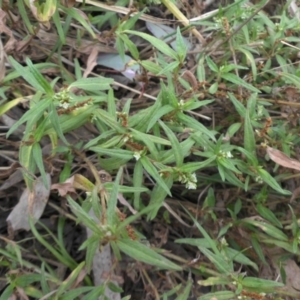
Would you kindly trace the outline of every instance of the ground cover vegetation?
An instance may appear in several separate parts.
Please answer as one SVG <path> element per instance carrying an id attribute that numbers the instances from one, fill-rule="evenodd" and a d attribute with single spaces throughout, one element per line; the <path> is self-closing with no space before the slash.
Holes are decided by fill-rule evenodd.
<path id="1" fill-rule="evenodd" d="M 299 47 L 300 17 L 296 1 L 179 1 L 128 1 L 105 2 L 75 0 L 15 1 L 2 0 L 0 12 L 1 49 L 0 54 L 0 206 L 1 210 L 0 229 L 0 299 L 201 299 L 300 299 L 299 244 L 300 240 L 299 172 L 300 168 L 299 105 Z"/>

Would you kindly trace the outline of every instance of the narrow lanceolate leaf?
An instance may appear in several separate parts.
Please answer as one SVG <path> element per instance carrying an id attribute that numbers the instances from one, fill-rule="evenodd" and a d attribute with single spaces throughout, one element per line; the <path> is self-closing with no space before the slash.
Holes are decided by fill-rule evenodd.
<path id="1" fill-rule="evenodd" d="M 160 255 L 152 249 L 145 245 L 140 242 L 128 239 L 121 239 L 116 242 L 116 243 L 120 250 L 129 256 L 139 261 L 141 261 L 148 264 L 153 265 L 159 268 L 164 269 L 180 271 L 182 268 L 172 262 L 161 255 Z"/>
<path id="2" fill-rule="evenodd" d="M 49 83 L 36 68 L 32 63 L 30 59 L 28 58 L 27 57 L 26 62 L 29 68 L 30 72 L 35 79 L 38 83 L 43 89 L 47 95 L 52 96 L 54 95 L 54 92 L 50 84 Z"/>
<path id="3" fill-rule="evenodd" d="M 244 287 L 253 288 L 257 289 L 261 291 L 272 290 L 277 287 L 283 287 L 284 285 L 283 283 L 269 280 L 253 277 L 246 277 L 242 279 L 242 282 L 241 282 Z"/>
<path id="4" fill-rule="evenodd" d="M 242 118 L 245 118 L 246 113 L 246 109 L 241 102 L 237 100 L 235 96 L 231 93 L 228 93 L 229 99 L 231 100 L 234 105 L 236 110 Z"/>
<path id="5" fill-rule="evenodd" d="M 114 187 L 110 194 L 108 203 L 107 204 L 107 217 L 108 225 L 114 226 L 113 225 L 116 207 L 117 205 L 117 200 L 119 188 L 120 180 L 123 172 L 123 168 L 121 167 L 120 167 L 118 172 L 114 183 Z"/>
<path id="6" fill-rule="evenodd" d="M 280 228 L 284 228 L 283 227 L 281 223 L 277 218 L 273 212 L 271 210 L 259 203 L 259 204 L 256 205 L 256 208 L 259 214 L 264 218 L 276 226 Z"/>
<path id="7" fill-rule="evenodd" d="M 177 138 L 171 129 L 160 120 L 159 119 L 159 123 L 161 127 L 162 127 L 169 139 L 171 143 L 176 163 L 176 164 L 179 168 L 183 163 L 183 155 L 181 147 L 179 142 Z"/>
<path id="8" fill-rule="evenodd" d="M 14 58 L 10 57 L 9 56 L 9 61 L 12 66 L 14 67 L 17 72 L 19 76 L 21 76 L 33 87 L 37 90 L 44 92 L 45 92 L 44 88 L 43 87 L 35 78 L 32 73 L 28 72 L 30 71 L 29 67 L 27 68 L 24 67 L 17 62 Z"/>
<path id="9" fill-rule="evenodd" d="M 31 124 L 37 121 L 43 115 L 44 111 L 48 108 L 51 103 L 51 98 L 47 98 L 38 102 L 34 107 L 34 109 L 31 109 L 26 112 L 9 130 L 7 133 L 7 137 L 13 132 L 22 124 L 25 122 L 31 122 Z"/>
<path id="10" fill-rule="evenodd" d="M 89 91 L 95 91 L 106 90 L 110 89 L 110 85 L 114 82 L 113 79 L 100 77 L 101 78 L 82 78 L 74 82 L 70 85 L 68 89 L 70 89 L 73 87 Z"/>
<path id="11" fill-rule="evenodd" d="M 256 221 L 249 218 L 247 218 L 242 221 L 248 224 L 250 224 L 260 229 L 265 233 L 279 240 L 284 241 L 288 241 L 288 237 L 279 229 L 270 224 L 266 223 L 267 222 Z"/>
<path id="12" fill-rule="evenodd" d="M 260 168 L 259 167 L 258 172 L 259 174 L 264 181 L 268 184 L 275 190 L 282 194 L 286 195 L 290 195 L 292 194 L 291 192 L 287 190 L 283 190 L 274 178 L 266 171 Z"/>
<path id="13" fill-rule="evenodd" d="M 140 160 L 145 170 L 154 178 L 157 183 L 158 184 L 162 187 L 164 191 L 166 191 L 169 196 L 171 196 L 171 193 L 168 187 L 161 176 L 159 174 L 157 170 L 147 157 L 142 157 Z"/>
<path id="14" fill-rule="evenodd" d="M 206 58 L 206 61 L 208 66 L 212 71 L 217 73 L 218 71 L 219 73 L 219 69 L 218 67 L 214 62 L 208 55 Z"/>
<path id="15" fill-rule="evenodd" d="M 126 30 L 125 33 L 136 35 L 141 37 L 149 42 L 157 49 L 161 52 L 169 57 L 171 57 L 174 59 L 178 58 L 177 57 L 177 53 L 173 50 L 163 41 L 159 39 L 148 34 L 136 31 Z"/>
<path id="16" fill-rule="evenodd" d="M 164 201 L 167 195 L 167 193 L 163 187 L 162 187 L 158 184 L 156 184 L 156 185 L 152 191 L 151 194 L 150 203 L 154 206 L 151 212 L 149 212 L 148 216 L 148 220 L 153 220 L 156 216 Z M 172 176 L 168 176 L 168 177 L 164 179 L 164 183 L 165 182 L 167 186 L 171 188 L 173 183 L 173 179 Z"/>
<path id="17" fill-rule="evenodd" d="M 209 300 L 213 299 L 224 300 L 231 300 L 236 298 L 236 294 L 234 292 L 228 291 L 217 291 L 219 292 L 209 293 L 204 295 L 197 299 L 200 300 Z"/>
<path id="18" fill-rule="evenodd" d="M 242 79 L 234 74 L 230 73 L 226 73 L 221 75 L 222 78 L 233 83 L 241 86 L 251 91 L 256 93 L 260 93 L 260 90 L 259 90 L 246 82 Z"/>
<path id="19" fill-rule="evenodd" d="M 34 159 L 37 166 L 41 174 L 42 179 L 44 184 L 47 189 L 49 188 L 48 183 L 47 177 L 44 166 L 43 160 L 42 151 L 41 147 L 39 143 L 34 143 L 33 146 L 32 151 L 33 159 Z"/>
<path id="20" fill-rule="evenodd" d="M 298 160 L 290 158 L 285 154 L 279 150 L 275 149 L 271 147 L 267 147 L 267 152 L 271 160 L 272 160 L 279 165 L 280 165 L 287 168 L 295 169 L 300 171 L 300 163 Z"/>
<path id="21" fill-rule="evenodd" d="M 137 161 L 134 168 L 133 181 L 134 188 L 139 188 L 142 186 L 143 178 L 143 167 L 140 161 Z M 141 193 L 137 191 L 138 192 L 134 192 L 134 208 L 138 210 L 140 210 L 141 199 L 140 196 Z"/>
<path id="22" fill-rule="evenodd" d="M 249 114 L 249 112 L 247 111 L 245 116 L 244 133 L 244 146 L 246 150 L 253 154 L 255 151 L 255 145 L 256 145 L 254 133 L 251 122 Z"/>

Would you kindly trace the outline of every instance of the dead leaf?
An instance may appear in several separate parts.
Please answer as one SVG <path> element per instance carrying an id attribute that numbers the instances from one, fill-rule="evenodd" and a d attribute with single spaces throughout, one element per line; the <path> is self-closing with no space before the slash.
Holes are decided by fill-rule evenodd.
<path id="1" fill-rule="evenodd" d="M 297 295 L 297 299 L 299 299 L 300 293 L 299 294 L 300 288 L 300 279 L 299 281 L 300 275 L 300 269 L 296 262 L 292 259 L 288 259 L 282 263 L 282 268 L 283 268 L 286 275 L 286 285 L 281 289 L 295 296 Z M 277 264 L 274 261 L 274 265 L 276 269 L 278 274 L 280 274 L 280 270 Z M 274 258 L 273 261 L 275 260 Z"/>
<path id="2" fill-rule="evenodd" d="M 93 270 L 94 284 L 96 286 L 100 286 L 109 281 L 113 282 L 117 286 L 119 285 L 115 278 L 114 272 L 113 263 L 114 258 L 109 244 L 104 245 L 106 246 L 101 247 L 101 252 L 98 246 L 93 257 L 92 270 Z M 105 289 L 105 295 L 108 299 L 115 300 L 120 300 L 121 298 L 120 293 L 114 292 L 107 286 Z M 95 221 L 99 222 L 94 214 L 93 210 L 90 210 L 89 214 Z M 94 234 L 92 230 L 86 227 L 87 233 L 88 238 Z"/>
<path id="3" fill-rule="evenodd" d="M 5 182 L 0 186 L 0 190 L 4 190 L 10 187 L 14 186 L 20 182 L 23 181 L 23 177 L 21 169 L 17 169 L 17 170 L 13 172 Z"/>
<path id="4" fill-rule="evenodd" d="M 300 171 L 300 162 L 287 156 L 287 155 L 280 151 L 271 147 L 267 147 L 267 152 L 271 160 L 272 160 L 276 163 L 284 167 L 293 169 L 298 170 Z"/>
<path id="5" fill-rule="evenodd" d="M 1 38 L 0 40 L 0 82 L 2 81 L 5 76 L 6 71 L 5 64 L 5 52 L 3 48 L 3 44 Z"/>
<path id="6" fill-rule="evenodd" d="M 119 202 L 128 208 L 132 214 L 137 214 L 137 212 L 124 197 L 123 194 L 119 193 L 118 194 L 118 198 Z"/>
<path id="7" fill-rule="evenodd" d="M 294 188 L 292 195 L 290 199 L 290 203 L 291 203 L 297 198 L 300 196 L 300 187 L 299 187 L 295 189 Z"/>
<path id="8" fill-rule="evenodd" d="M 92 71 L 97 64 L 98 50 L 94 47 L 91 52 L 89 56 L 87 61 L 87 65 L 83 75 L 84 78 L 87 78 L 88 76 Z"/>
<path id="9" fill-rule="evenodd" d="M 67 194 L 72 193 L 76 193 L 74 186 L 74 176 L 73 176 L 69 178 L 63 183 L 60 183 L 54 184 L 51 186 L 51 190 L 58 190 L 60 196 L 65 197 Z"/>
<path id="10" fill-rule="evenodd" d="M 0 53 L 1 52 L 5 52 L 3 54 L 4 56 L 6 51 L 7 53 L 8 51 L 13 49 L 15 44 L 16 40 L 13 35 L 13 33 L 6 25 L 6 16 L 7 16 L 6 12 L 1 9 L 0 10 L 0 33 L 3 33 L 9 36 L 9 39 L 4 46 L 4 51 L 1 49 Z"/>
<path id="11" fill-rule="evenodd" d="M 66 44 L 68 45 L 79 52 L 85 54 L 89 54 L 93 51 L 92 50 L 96 48 L 98 52 L 105 53 L 117 53 L 117 50 L 112 47 L 107 46 L 101 43 L 93 41 L 86 39 L 81 39 L 80 44 L 79 46 L 78 43 L 77 39 L 69 38 L 71 37 L 66 37 Z M 50 46 L 54 46 L 56 44 L 58 37 L 58 35 L 54 33 L 47 32 L 41 29 L 37 32 L 36 36 L 41 40 L 42 44 L 43 43 Z"/>
<path id="12" fill-rule="evenodd" d="M 40 176 L 34 183 L 32 192 L 27 187 L 24 191 L 21 196 L 18 204 L 14 208 L 7 218 L 6 220 L 10 228 L 14 231 L 21 229 L 28 230 L 30 229 L 29 222 L 29 217 L 32 217 L 36 222 L 42 215 L 48 200 L 50 193 L 50 188 L 47 189 L 44 185 L 43 181 Z M 50 174 L 47 174 L 47 182 L 49 187 L 51 184 L 51 179 Z"/>

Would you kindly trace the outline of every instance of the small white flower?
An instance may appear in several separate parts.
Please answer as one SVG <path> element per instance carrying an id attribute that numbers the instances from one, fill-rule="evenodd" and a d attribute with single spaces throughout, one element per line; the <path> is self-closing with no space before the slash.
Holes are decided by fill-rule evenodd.
<path id="1" fill-rule="evenodd" d="M 139 152 L 135 152 L 134 155 L 133 155 L 137 162 L 141 157 L 141 153 Z"/>
<path id="2" fill-rule="evenodd" d="M 107 231 L 105 234 L 105 236 L 109 237 L 113 235 L 112 234 L 111 231 Z"/>
<path id="3" fill-rule="evenodd" d="M 223 236 L 220 241 L 222 245 L 227 246 L 228 246 L 228 245 L 226 240 Z"/>
<path id="4" fill-rule="evenodd" d="M 228 158 L 232 158 L 233 156 L 230 151 L 227 151 L 226 154 L 227 159 Z"/>
<path id="5" fill-rule="evenodd" d="M 192 173 L 190 176 L 191 181 L 195 182 L 196 183 L 197 182 L 197 178 L 195 173 Z"/>
<path id="6" fill-rule="evenodd" d="M 261 176 L 256 176 L 255 181 L 261 184 L 263 183 L 263 178 L 262 180 Z"/>
<path id="7" fill-rule="evenodd" d="M 186 184 L 186 188 L 189 189 L 196 189 L 197 187 L 196 183 L 191 181 L 188 181 Z"/>
<path id="8" fill-rule="evenodd" d="M 68 102 L 63 102 L 62 104 L 61 102 L 59 106 L 65 109 L 69 108 L 69 106 L 70 106 Z"/>

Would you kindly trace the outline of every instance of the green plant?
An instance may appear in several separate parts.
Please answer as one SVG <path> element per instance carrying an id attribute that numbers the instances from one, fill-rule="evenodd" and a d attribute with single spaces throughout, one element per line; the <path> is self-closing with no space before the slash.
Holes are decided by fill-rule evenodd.
<path id="1" fill-rule="evenodd" d="M 230 299 L 255 296 L 260 298 L 265 293 L 283 296 L 295 296 L 296 292 L 283 290 L 285 274 L 284 261 L 299 253 L 299 232 L 297 216 L 293 207 L 284 206 L 277 210 L 279 200 L 285 202 L 292 193 L 285 183 L 294 176 L 283 168 L 280 173 L 266 154 L 266 146 L 278 148 L 291 157 L 297 155 L 299 121 L 288 122 L 294 112 L 281 105 L 289 106 L 280 93 L 275 100 L 276 91 L 297 95 L 299 71 L 293 60 L 299 45 L 297 18 L 288 16 L 285 6 L 280 17 L 270 17 L 260 10 L 264 3 L 249 7 L 245 1 L 239 1 L 215 12 L 215 17 L 196 22 L 212 35 L 212 42 L 205 44 L 196 56 L 196 68 L 187 69 L 186 61 L 190 54 L 181 29 L 188 29 L 195 35 L 195 27 L 177 28 L 167 38 L 173 37 L 174 44 L 138 30 L 137 22 L 145 11 L 119 19 L 113 10 L 120 12 L 119 7 L 98 17 L 98 12 L 107 6 L 87 2 L 77 7 L 66 7 L 51 0 L 36 4 L 17 2 L 19 12 L 27 30 L 33 39 L 40 22 L 46 26 L 53 22 L 58 38 L 51 49 L 43 49 L 52 62 L 39 63 L 27 58 L 25 66 L 12 56 L 8 59 L 12 69 L 2 80 L 0 115 L 5 114 L 20 104 L 26 104 L 28 109 L 8 130 L 7 137 L 12 136 L 21 125 L 24 131 L 20 140 L 19 161 L 27 188 L 31 193 L 35 193 L 36 176 L 40 174 L 46 188 L 50 189 L 47 177 L 51 171 L 51 163 L 57 157 L 63 161 L 55 187 L 67 204 L 72 216 L 65 210 L 58 223 L 57 236 L 43 225 L 40 233 L 35 224 L 36 220 L 30 220 L 31 234 L 51 255 L 68 269 L 67 275 L 60 279 L 51 265 L 40 255 L 40 267 L 23 258 L 24 249 L 18 245 L 14 248 L 8 240 L 6 249 L 0 249 L 3 266 L 12 271 L 21 266 L 33 268 L 32 274 L 9 273 L 7 279 L 8 285 L 0 299 L 5 299 L 21 288 L 27 295 L 39 299 L 46 295 L 55 299 L 75 299 L 79 294 L 85 298 L 104 296 L 107 288 L 118 293 L 123 291 L 109 280 L 98 286 L 93 286 L 89 273 L 92 269 L 95 253 L 109 245 L 118 262 L 126 255 L 137 261 L 137 271 L 151 287 L 156 298 L 177 295 L 177 299 L 187 299 L 192 292 L 193 277 L 202 276 L 197 284 L 211 287 L 209 294 L 198 293 L 199 299 Z M 113 42 L 121 60 L 130 55 L 133 59 L 124 65 L 124 70 L 130 65 L 140 66 L 135 77 L 142 89 L 141 96 L 151 92 L 151 81 L 156 82 L 159 92 L 154 101 L 136 109 L 136 101 L 129 99 L 121 104 L 120 93 L 112 88 L 121 85 L 112 79 L 97 75 L 84 79 L 79 58 L 67 63 L 62 54 L 70 42 L 69 36 L 76 36 L 74 45 L 84 53 L 80 45 L 87 35 L 91 38 Z M 166 220 L 197 227 L 196 237 L 180 238 L 176 242 L 199 250 L 202 255 L 201 264 L 192 264 L 146 243 L 140 221 L 148 222 L 157 220 L 162 214 L 163 207 L 167 208 L 163 215 Z M 73 219 L 92 232 L 78 249 L 86 254 L 83 261 L 76 261 L 64 246 L 63 233 L 66 219 Z M 283 283 L 258 277 L 260 262 L 266 264 L 266 249 L 278 248 Z M 152 266 L 151 271 L 168 270 L 176 274 L 168 291 L 159 294 L 146 270 L 141 263 Z M 171 197 L 185 198 L 180 204 L 195 203 L 196 193 L 206 196 L 203 205 L 179 213 L 165 203 Z M 96 134 L 87 141 L 73 141 L 69 136 L 84 125 L 91 126 Z M 43 150 L 43 142 L 47 137 L 51 143 L 51 151 L 46 158 Z M 75 167 L 81 161 L 89 173 L 81 175 Z M 97 168 L 107 171 L 114 179 L 103 179 Z M 145 52 L 137 40 L 150 45 L 151 53 Z M 120 207 L 117 202 L 124 195 L 127 201 L 126 208 Z M 105 31 L 106 20 L 113 15 L 110 30 Z M 181 282 L 176 279 L 188 274 L 189 279 Z M 19 88 L 16 81 L 27 87 L 25 92 Z M 215 208 L 224 201 L 222 213 Z M 97 38 L 98 28 L 106 33 Z M 79 277 L 82 282 L 81 287 L 74 284 Z M 287 211 L 293 220 L 284 219 Z M 167 1 L 161 1 L 168 7 L 174 7 Z M 15 98 L 8 101 L 9 91 Z M 87 52 L 88 59 L 92 59 L 92 52 Z M 118 1 L 117 5 L 125 5 L 125 1 Z M 59 71 L 54 75 L 50 72 L 54 69 Z M 44 279 L 39 283 L 40 273 Z M 27 12 L 28 7 L 34 18 Z M 70 73 L 67 64 L 72 67 Z"/>

